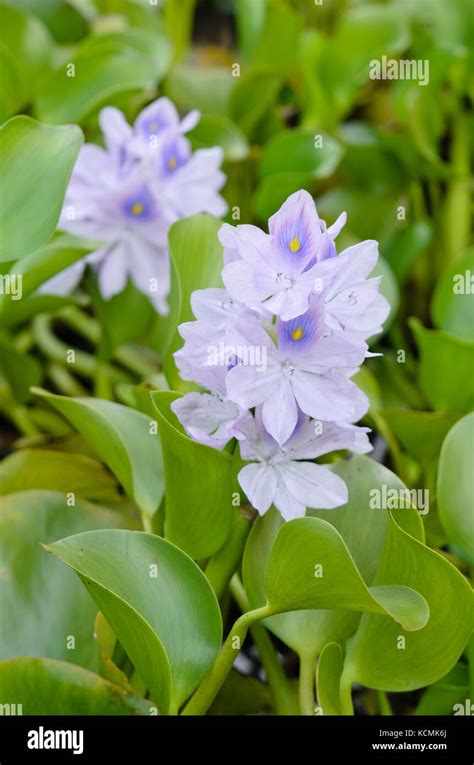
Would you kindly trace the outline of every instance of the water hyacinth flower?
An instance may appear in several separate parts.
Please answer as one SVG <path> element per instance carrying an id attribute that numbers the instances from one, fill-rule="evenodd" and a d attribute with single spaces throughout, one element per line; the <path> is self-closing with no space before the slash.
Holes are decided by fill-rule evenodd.
<path id="1" fill-rule="evenodd" d="M 202 211 L 221 217 L 228 207 L 219 193 L 226 179 L 220 168 L 224 155 L 220 147 L 193 151 L 185 133 L 192 129 L 199 119 L 199 112 L 191 112 L 181 122 L 173 104 L 166 98 L 160 98 L 142 111 L 132 127 L 118 109 L 108 107 L 102 110 L 99 119 L 104 138 L 105 149 L 88 143 L 81 150 L 68 187 L 59 224 L 60 229 L 77 235 L 102 241 L 101 247 L 43 284 L 42 292 L 49 294 L 67 294 L 77 286 L 87 263 L 96 271 L 101 294 L 106 300 L 122 292 L 130 278 L 138 290 L 147 296 L 159 313 L 167 313 L 167 296 L 170 284 L 167 236 L 169 228 L 176 220 Z"/>
<path id="2" fill-rule="evenodd" d="M 319 218 L 310 194 L 301 190 L 289 198 L 270 221 L 268 234 L 251 225 L 222 225 L 218 235 L 224 249 L 223 288 L 195 291 L 190 301 L 196 319 L 178 327 L 185 344 L 174 354 L 182 378 L 196 383 L 208 392 L 191 392 L 173 402 L 172 408 L 189 436 L 202 443 L 222 450 L 234 438 L 246 464 L 237 478 L 250 503 L 263 515 L 273 504 L 286 520 L 304 515 L 306 508 L 332 508 L 347 502 L 347 490 L 341 478 L 313 460 L 334 450 L 345 449 L 363 453 L 372 449 L 367 434 L 370 430 L 354 425 L 368 410 L 368 399 L 351 379 L 369 353 L 365 340 L 378 331 L 388 312 L 388 304 L 378 291 L 380 279 L 367 279 L 378 259 L 377 242 L 363 242 L 337 254 L 334 240 L 347 219 L 344 212 L 329 229 Z"/>

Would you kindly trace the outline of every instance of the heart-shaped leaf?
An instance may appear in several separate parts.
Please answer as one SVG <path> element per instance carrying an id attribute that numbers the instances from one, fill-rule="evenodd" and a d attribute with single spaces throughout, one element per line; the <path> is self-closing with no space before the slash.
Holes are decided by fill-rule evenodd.
<path id="1" fill-rule="evenodd" d="M 376 582 L 377 587 L 389 583 L 416 588 L 429 605 L 430 617 L 426 626 L 417 632 L 406 633 L 404 629 L 390 621 L 371 614 L 363 614 L 357 631 L 348 644 L 341 687 L 348 688 L 352 682 L 358 682 L 369 687 L 389 691 L 408 691 L 428 685 L 438 680 L 454 666 L 466 644 L 472 630 L 472 590 L 463 575 L 443 557 L 406 533 L 391 519 L 389 524 L 386 543 Z"/>
<path id="2" fill-rule="evenodd" d="M 81 534 L 50 544 L 47 548 L 75 570 L 96 602 L 148 688 L 161 713 L 175 713 L 204 677 L 212 664 L 220 646 L 222 627 L 218 603 L 213 591 L 200 569 L 187 555 L 164 539 L 142 532 L 112 530 Z"/>
<path id="3" fill-rule="evenodd" d="M 472 466 L 472 453 L 474 442 L 474 414 L 472 413 L 463 418 L 453 426 L 444 440 L 439 461 L 437 497 L 439 516 L 450 542 L 466 557 L 470 564 L 474 566 L 474 521 L 472 511 L 472 500 L 474 493 L 474 476 Z"/>
<path id="4" fill-rule="evenodd" d="M 157 391 L 150 394 L 156 408 L 158 424 L 163 451 L 166 491 L 166 519 L 165 528 L 166 538 L 183 549 L 196 560 L 209 557 L 221 548 L 230 532 L 233 517 L 235 510 L 232 505 L 232 459 L 230 454 L 193 441 L 183 431 L 169 405 L 180 395 L 169 391 Z"/>
<path id="5" fill-rule="evenodd" d="M 150 419 L 138 411 L 113 402 L 91 398 L 71 398 L 52 394 L 40 389 L 34 389 L 34 392 L 42 397 L 61 413 L 81 434 L 119 480 L 130 498 L 134 500 L 146 518 L 150 519 L 160 505 L 164 491 L 163 465 L 160 441 L 150 424 Z"/>
<path id="6" fill-rule="evenodd" d="M 145 715 L 153 712 L 150 702 L 113 684 L 96 674 L 76 665 L 46 658 L 36 658 L 20 657 L 0 662 L 0 686 L 2 693 L 2 701 L 12 699 L 10 703 L 17 705 L 11 713 L 33 716 L 53 715 L 57 716 L 66 715 Z M 17 711 L 19 704 L 21 711 Z"/>
<path id="7" fill-rule="evenodd" d="M 42 246 L 53 235 L 60 213 L 68 181 L 83 139 L 81 131 L 76 125 L 58 126 L 43 125 L 25 116 L 17 116 L 5 123 L 0 130 L 0 196 L 3 200 L 0 216 L 0 229 L 2 233 L 0 247 L 0 261 L 12 261 Z"/>
<path id="8" fill-rule="evenodd" d="M 0 658 L 36 655 L 73 662 L 97 671 L 99 667 L 98 648 L 93 638 L 94 621 L 97 609 L 74 575 L 45 553 L 40 544 L 55 538 L 88 530 L 122 525 L 123 519 L 119 514 L 56 492 L 42 491 L 23 491 L 0 498 L 0 612 L 7 617 L 0 620 Z"/>
<path id="9" fill-rule="evenodd" d="M 389 585 L 367 588 L 339 532 L 329 523 L 318 518 L 307 517 L 289 521 L 282 526 L 272 546 L 265 576 L 265 587 L 269 609 L 276 613 L 295 610 L 336 608 L 366 612 L 389 616 L 409 631 L 422 629 L 428 621 L 429 611 L 425 600 L 413 588 L 396 585 Z"/>

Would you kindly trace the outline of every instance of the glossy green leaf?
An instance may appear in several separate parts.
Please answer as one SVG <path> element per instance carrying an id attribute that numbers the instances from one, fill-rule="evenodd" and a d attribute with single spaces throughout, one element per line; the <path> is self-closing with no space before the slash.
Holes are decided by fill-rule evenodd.
<path id="1" fill-rule="evenodd" d="M 163 451 L 166 491 L 166 517 L 165 528 L 166 538 L 183 549 L 195 559 L 207 558 L 221 548 L 230 532 L 235 509 L 232 505 L 232 459 L 230 454 L 198 443 L 185 434 L 170 407 L 171 402 L 180 395 L 167 391 L 152 392 L 151 397 L 156 408 L 158 424 Z"/>
<path id="2" fill-rule="evenodd" d="M 253 66 L 260 67 L 268 67 L 286 73 L 292 70 L 297 63 L 299 48 L 299 38 L 303 25 L 303 18 L 289 6 L 275 3 L 267 6 L 262 32 L 252 59 Z"/>
<path id="3" fill-rule="evenodd" d="M 317 669 L 317 694 L 318 704 L 324 715 L 340 715 L 339 683 L 343 664 L 341 647 L 336 643 L 328 643 L 323 649 L 319 658 Z"/>
<path id="4" fill-rule="evenodd" d="M 310 188 L 313 184 L 311 176 L 308 172 L 299 171 L 301 172 L 295 172 L 273 173 L 263 178 L 259 183 L 254 194 L 253 201 L 256 213 L 261 220 L 266 224 L 269 217 L 274 214 L 291 194 L 303 188 Z"/>
<path id="5" fill-rule="evenodd" d="M 466 665 L 458 663 L 451 671 L 440 680 L 432 685 L 426 690 L 417 706 L 415 715 L 451 715 L 456 712 L 456 707 L 460 705 L 465 710 L 467 701 L 470 709 L 469 692 L 469 684 L 468 669 Z"/>
<path id="6" fill-rule="evenodd" d="M 474 366 L 474 342 L 461 339 L 445 332 L 425 329 L 417 319 L 411 319 L 409 323 L 413 331 L 419 349 L 420 357 L 418 376 L 420 386 L 427 400 L 434 409 L 441 411 L 465 412 L 473 409 L 474 399 L 474 377 L 472 373 Z"/>
<path id="7" fill-rule="evenodd" d="M 407 691 L 426 686 L 438 680 L 454 666 L 466 644 L 472 630 L 472 589 L 462 574 L 443 557 L 404 532 L 392 519 L 389 524 L 387 539 L 380 568 L 375 581 L 376 586 L 392 583 L 415 588 L 428 602 L 430 617 L 427 625 L 419 631 L 408 633 L 402 627 L 376 615 L 364 614 L 357 631 L 348 644 L 342 682 L 343 687 L 348 687 L 353 681 L 372 688 L 389 691 Z"/>
<path id="8" fill-rule="evenodd" d="M 341 460 L 332 468 L 344 481 L 348 487 L 349 499 L 347 504 L 338 508 L 318 512 L 318 517 L 328 521 L 339 531 L 366 583 L 371 585 L 375 577 L 384 545 L 387 531 L 388 513 L 386 509 L 371 506 L 381 500 L 384 488 L 400 490 L 404 488 L 400 479 L 383 466 L 364 456 L 357 456 L 348 461 Z M 357 626 L 359 615 L 348 611 L 321 610 L 288 613 L 274 616 L 266 620 L 265 625 L 281 639 L 300 654 L 319 653 L 326 643 L 334 641 L 342 644 Z M 252 608 L 265 604 L 264 572 L 273 541 L 283 523 L 278 513 L 273 510 L 256 521 L 248 539 L 243 562 L 244 583 Z M 412 507 L 393 511 L 399 521 L 408 532 L 421 539 L 423 532 L 420 518 Z"/>
<path id="9" fill-rule="evenodd" d="M 247 64 L 253 61 L 253 56 L 262 32 L 265 20 L 265 15 L 267 0 L 236 0 L 235 5 L 236 24 L 239 42 L 239 48 Z"/>
<path id="10" fill-rule="evenodd" d="M 434 292 L 431 305 L 431 313 L 436 326 L 461 338 L 472 341 L 474 340 L 474 248 L 466 256 L 452 264 L 442 276 L 437 285 Z"/>
<path id="11" fill-rule="evenodd" d="M 151 713 L 151 703 L 111 683 L 94 673 L 73 664 L 46 658 L 33 658 L 21 657 L 0 662 L 0 689 L 2 701 L 10 698 L 14 704 L 21 705 L 23 715 L 52 715 L 56 716 L 67 715 L 145 715 Z"/>
<path id="12" fill-rule="evenodd" d="M 394 434 L 400 441 L 403 447 L 412 455 L 424 462 L 437 459 L 443 441 L 450 428 L 458 420 L 458 415 L 444 412 L 428 412 L 405 409 L 394 407 L 382 409 L 381 414 Z"/>
<path id="13" fill-rule="evenodd" d="M 103 460 L 121 483 L 130 498 L 134 500 L 144 515 L 149 518 L 155 513 L 159 506 L 164 492 L 164 485 L 162 459 L 160 440 L 150 427 L 150 419 L 137 411 L 113 402 L 91 398 L 71 398 L 52 394 L 36 388 L 35 393 L 41 396 L 63 415 L 84 437 L 101 460 Z"/>
<path id="14" fill-rule="evenodd" d="M 269 608 L 275 612 L 335 607 L 339 609 L 357 610 L 389 616 L 409 631 L 422 629 L 428 620 L 429 613 L 425 600 L 413 588 L 396 585 L 376 586 L 367 588 L 339 532 L 329 523 L 318 518 L 308 517 L 289 521 L 281 527 L 272 546 L 265 575 L 265 586 Z"/>
<path id="15" fill-rule="evenodd" d="M 328 177 L 334 172 L 343 154 L 343 148 L 339 142 L 327 135 L 319 134 L 307 129 L 298 128 L 280 132 L 267 143 L 263 151 L 259 169 L 260 178 L 263 178 L 274 173 L 282 173 L 305 172 L 311 177 L 316 179 Z"/>
<path id="16" fill-rule="evenodd" d="M 141 532 L 113 530 L 85 533 L 50 544 L 47 548 L 75 570 L 94 599 L 149 690 L 161 713 L 176 712 L 206 674 L 213 662 L 220 646 L 222 627 L 217 599 L 201 570 L 186 554 L 162 538 Z"/>
<path id="17" fill-rule="evenodd" d="M 53 234 L 61 210 L 68 181 L 83 139 L 80 129 L 73 125 L 55 127 L 41 124 L 25 116 L 11 118 L 0 130 L 0 195 L 3 201 L 0 217 L 0 229 L 2 233 L 0 244 L 0 261 L 12 261 L 42 246 Z"/>
<path id="18" fill-rule="evenodd" d="M 0 51 L 12 57 L 19 88 L 17 95 L 19 106 L 26 104 L 30 100 L 37 82 L 49 63 L 51 52 L 51 41 L 47 30 L 35 16 L 29 15 L 9 5 L 2 3 L 0 7 Z"/>
<path id="19" fill-rule="evenodd" d="M 42 491 L 22 491 L 0 498 L 0 612 L 8 616 L 0 621 L 0 658 L 6 659 L 16 656 L 42 656 L 72 662 L 97 671 L 99 667 L 98 648 L 92 636 L 97 608 L 71 572 L 45 553 L 40 544 L 52 539 L 93 529 L 118 526 L 124 521 L 119 514 L 56 492 Z"/>
<path id="20" fill-rule="evenodd" d="M 281 77 L 279 73 L 268 67 L 262 68 L 253 68 L 238 79 L 231 93 L 229 106 L 231 118 L 236 122 L 247 135 L 251 134 L 256 125 L 274 102 L 281 86 Z"/>
<path id="21" fill-rule="evenodd" d="M 94 241 L 86 240 L 67 234 L 60 234 L 47 244 L 17 260 L 8 273 L 21 277 L 22 300 L 18 301 L 11 295 L 6 294 L 0 296 L 1 321 L 8 323 L 15 320 L 16 315 L 21 315 L 23 308 L 22 304 L 24 299 L 50 278 L 82 258 L 98 247 L 99 243 Z"/>
<path id="22" fill-rule="evenodd" d="M 121 94 L 132 94 L 147 90 L 151 91 L 166 71 L 170 62 L 171 48 L 166 38 L 146 29 L 129 29 L 124 31 L 100 35 L 86 39 L 78 48 L 76 55 L 42 80 L 35 103 L 37 116 L 42 120 L 54 123 L 69 122 L 80 122 Z"/>
<path id="23" fill-rule="evenodd" d="M 214 66 L 198 66 L 187 64 L 179 64 L 171 70 L 164 84 L 164 92 L 175 104 L 180 109 L 186 111 L 197 109 L 204 114 L 213 115 L 228 116 L 230 94 L 235 82 L 232 76 L 230 67 Z"/>
<path id="24" fill-rule="evenodd" d="M 474 566 L 474 519 L 472 509 L 472 505 L 474 493 L 474 475 L 472 461 L 474 442 L 474 414 L 470 413 L 453 426 L 444 440 L 439 461 L 437 495 L 439 517 L 451 544 L 456 546 L 465 556 L 469 561 Z"/>
<path id="25" fill-rule="evenodd" d="M 212 287 L 223 287 L 220 276 L 223 266 L 223 250 L 217 236 L 221 223 L 207 214 L 199 214 L 176 222 L 171 228 L 169 234 L 170 251 L 173 264 L 171 279 L 170 313 L 166 324 L 166 339 L 164 345 L 166 350 L 164 368 L 170 387 L 176 390 L 185 390 L 191 387 L 182 381 L 176 368 L 172 354 L 182 345 L 183 341 L 177 330 L 177 326 L 183 322 L 195 320 L 190 303 L 191 294 L 194 290 Z"/>
<path id="26" fill-rule="evenodd" d="M 82 454 L 68 454 L 57 451 L 37 449 L 21 449 L 6 457 L 0 464 L 0 494 L 4 495 L 23 490 L 38 489 L 56 491 L 66 494 L 70 492 L 83 499 L 106 503 L 118 499 L 116 482 L 102 464 Z"/>
<path id="27" fill-rule="evenodd" d="M 411 223 L 407 227 L 396 233 L 388 248 L 384 252 L 385 257 L 396 278 L 399 283 L 403 283 L 417 259 L 422 255 L 432 240 L 432 230 L 430 225 L 425 222 Z"/>
<path id="28" fill-rule="evenodd" d="M 195 149 L 219 146 L 223 148 L 225 160 L 233 162 L 243 160 L 248 156 L 250 148 L 245 137 L 238 127 L 231 120 L 226 117 L 217 115 L 203 115 L 196 127 L 188 134 Z"/>

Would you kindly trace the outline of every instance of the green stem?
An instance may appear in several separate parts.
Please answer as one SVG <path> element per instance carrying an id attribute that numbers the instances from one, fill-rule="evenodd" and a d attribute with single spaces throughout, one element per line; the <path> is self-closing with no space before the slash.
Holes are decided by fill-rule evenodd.
<path id="1" fill-rule="evenodd" d="M 378 702 L 380 714 L 383 716 L 392 716 L 393 714 L 388 698 L 385 692 L 381 691 L 376 691 Z"/>
<path id="2" fill-rule="evenodd" d="M 182 711 L 182 715 L 204 715 L 211 705 L 232 667 L 236 657 L 242 646 L 250 626 L 260 619 L 270 616 L 273 612 L 267 605 L 246 613 L 239 617 L 233 626 L 225 642 L 219 655 L 216 659 L 208 674 Z"/>
<path id="3" fill-rule="evenodd" d="M 7 412 L 5 409 L 5 414 L 15 426 L 20 433 L 25 436 L 35 436 L 40 434 L 40 430 L 36 426 L 31 420 L 28 413 L 28 409 L 24 406 L 18 405 L 13 405 Z"/>
<path id="4" fill-rule="evenodd" d="M 65 395 L 73 397 L 76 396 L 87 396 L 87 391 L 65 367 L 53 362 L 54 363 L 49 364 L 46 371 L 49 378 L 59 392 Z"/>
<path id="5" fill-rule="evenodd" d="M 341 715 L 352 716 L 354 715 L 354 711 L 352 699 L 352 678 L 347 673 L 343 671 L 340 682 L 340 703 Z"/>
<path id="6" fill-rule="evenodd" d="M 205 570 L 206 576 L 214 590 L 218 599 L 220 599 L 226 588 L 232 576 L 238 567 L 241 560 L 246 541 L 251 528 L 250 519 L 240 512 L 235 517 L 230 535 L 223 547 L 211 558 Z"/>
<path id="7" fill-rule="evenodd" d="M 298 714 L 298 708 L 295 697 L 288 679 L 279 661 L 272 641 L 263 624 L 256 623 L 250 627 L 251 634 L 258 651 L 267 680 L 269 686 L 272 692 L 275 712 L 279 715 L 291 715 Z M 239 576 L 235 574 L 231 580 L 230 589 L 235 600 L 243 612 L 250 611 L 250 606 L 247 596 Z"/>
<path id="8" fill-rule="evenodd" d="M 64 343 L 57 338 L 51 328 L 51 318 L 46 314 L 40 314 L 33 319 L 33 331 L 38 348 L 51 360 L 63 365 L 68 363 L 68 352 L 74 350 L 74 362 L 70 364 L 71 368 L 80 375 L 87 378 L 94 379 L 97 367 L 97 361 L 92 355 L 76 349 L 71 349 Z M 107 371 L 110 377 L 113 382 L 130 382 L 130 378 L 126 374 L 111 366 L 107 365 Z"/>
<path id="9" fill-rule="evenodd" d="M 309 654 L 300 654 L 300 661 L 299 694 L 300 712 L 302 715 L 311 716 L 315 715 L 315 700 L 314 696 L 315 678 L 315 656 L 311 653 Z"/>

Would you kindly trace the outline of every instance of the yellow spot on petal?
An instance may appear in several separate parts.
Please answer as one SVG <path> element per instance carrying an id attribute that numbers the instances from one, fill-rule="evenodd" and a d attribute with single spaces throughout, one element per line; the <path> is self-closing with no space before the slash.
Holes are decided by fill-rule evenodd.
<path id="1" fill-rule="evenodd" d="M 296 235 L 293 240 L 291 240 L 289 244 L 290 248 L 294 253 L 298 252 L 300 248 L 300 244 L 298 236 Z"/>
<path id="2" fill-rule="evenodd" d="M 156 132 L 158 128 L 158 123 L 155 121 L 150 124 L 150 131 L 152 132 Z"/>
<path id="3" fill-rule="evenodd" d="M 298 326 L 291 334 L 291 336 L 293 340 L 297 341 L 303 338 L 304 336 L 304 332 L 301 326 Z"/>
<path id="4" fill-rule="evenodd" d="M 169 169 L 176 169 L 177 163 L 177 161 L 175 157 L 170 157 L 168 160 L 168 165 Z"/>
<path id="5" fill-rule="evenodd" d="M 139 202 L 135 202 L 132 207 L 131 210 L 133 215 L 138 216 L 142 214 L 144 209 L 144 208 L 143 204 Z"/>

